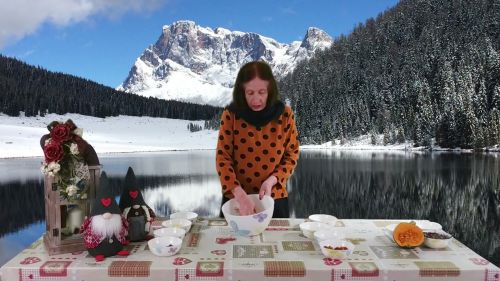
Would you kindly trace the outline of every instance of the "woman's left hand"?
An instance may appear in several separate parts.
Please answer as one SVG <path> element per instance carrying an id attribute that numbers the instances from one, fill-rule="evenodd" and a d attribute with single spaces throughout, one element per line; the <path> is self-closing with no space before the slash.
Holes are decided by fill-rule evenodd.
<path id="1" fill-rule="evenodd" d="M 263 182 L 259 192 L 259 199 L 263 200 L 261 199 L 266 195 L 271 196 L 272 187 L 276 184 L 278 180 L 277 180 L 276 176 L 272 175 L 270 177 Z"/>

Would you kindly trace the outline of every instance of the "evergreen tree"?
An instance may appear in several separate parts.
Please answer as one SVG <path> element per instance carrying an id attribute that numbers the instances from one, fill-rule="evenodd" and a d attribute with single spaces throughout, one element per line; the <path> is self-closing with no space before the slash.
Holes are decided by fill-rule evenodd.
<path id="1" fill-rule="evenodd" d="M 356 26 L 351 34 L 338 36 L 330 48 L 318 53 L 308 61 L 299 62 L 295 70 L 279 81 L 280 90 L 294 108 L 302 143 L 320 143 L 327 139 L 350 139 L 362 135 L 384 134 L 386 143 L 412 138 L 416 145 L 428 146 L 433 138 L 442 148 L 468 147 L 481 148 L 490 144 L 496 131 L 492 111 L 495 107 L 500 110 L 500 94 L 497 89 L 500 79 L 500 29 L 498 23 L 500 16 L 500 5 L 498 1 L 485 0 L 471 1 L 425 0 L 418 1 L 402 0 L 397 5 L 376 17 Z"/>

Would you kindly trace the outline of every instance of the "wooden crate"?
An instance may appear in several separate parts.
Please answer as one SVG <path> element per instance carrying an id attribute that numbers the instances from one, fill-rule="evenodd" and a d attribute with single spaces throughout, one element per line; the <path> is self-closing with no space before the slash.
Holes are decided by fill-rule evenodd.
<path id="1" fill-rule="evenodd" d="M 83 235 L 78 233 L 69 235 L 63 233 L 66 222 L 66 218 L 68 210 L 77 206 L 83 211 L 84 216 L 90 216 L 90 203 L 96 196 L 96 192 L 99 186 L 100 173 L 101 167 L 98 165 L 94 166 L 89 166 L 90 178 L 87 191 L 87 199 L 70 202 L 66 200 L 61 200 L 59 193 L 53 181 L 52 177 L 45 176 L 44 183 L 46 228 L 46 232 L 43 237 L 45 247 L 49 255 L 77 252 L 86 250 L 83 239 Z"/>

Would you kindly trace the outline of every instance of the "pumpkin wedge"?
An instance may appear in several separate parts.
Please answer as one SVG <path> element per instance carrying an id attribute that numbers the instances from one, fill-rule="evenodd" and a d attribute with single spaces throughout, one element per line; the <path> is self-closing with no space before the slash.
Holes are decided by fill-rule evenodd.
<path id="1" fill-rule="evenodd" d="M 394 230 L 393 234 L 393 238 L 396 243 L 401 247 L 406 248 L 412 248 L 420 246 L 424 241 L 425 238 L 422 230 L 417 226 L 415 222 L 403 222 L 398 224 Z"/>

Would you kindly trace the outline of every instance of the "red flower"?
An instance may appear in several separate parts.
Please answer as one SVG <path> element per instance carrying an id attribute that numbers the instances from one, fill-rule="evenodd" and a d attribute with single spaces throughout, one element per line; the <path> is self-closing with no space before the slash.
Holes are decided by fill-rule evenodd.
<path id="1" fill-rule="evenodd" d="M 62 147 L 59 143 L 55 142 L 49 142 L 44 148 L 45 162 L 49 163 L 53 161 L 58 161 L 63 157 L 64 153 L 64 151 Z"/>
<path id="2" fill-rule="evenodd" d="M 71 128 L 69 125 L 65 124 L 59 124 L 52 128 L 52 129 L 50 133 L 51 138 L 56 142 L 63 142 L 69 140 L 71 137 Z"/>

